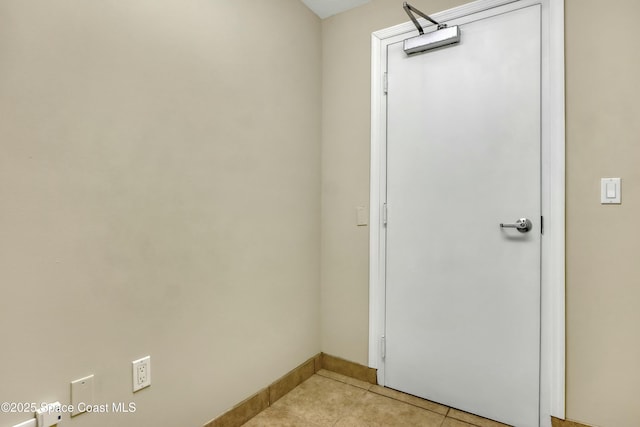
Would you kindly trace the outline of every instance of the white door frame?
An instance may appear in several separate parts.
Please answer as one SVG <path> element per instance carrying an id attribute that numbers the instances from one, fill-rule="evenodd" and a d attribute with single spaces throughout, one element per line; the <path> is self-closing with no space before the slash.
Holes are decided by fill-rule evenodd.
<path id="1" fill-rule="evenodd" d="M 435 20 L 443 22 L 511 3 L 540 4 L 542 8 L 542 58 L 541 166 L 541 208 L 544 219 L 544 234 L 541 240 L 541 333 L 540 400 L 541 426 L 551 426 L 550 415 L 564 420 L 565 414 L 565 151 L 564 30 L 564 0 L 479 0 L 465 5 L 432 15 Z M 370 264 L 369 285 L 370 299 L 369 322 L 369 366 L 378 369 L 378 382 L 384 386 L 384 369 L 383 352 L 385 324 L 385 278 L 386 238 L 383 207 L 386 200 L 386 120 L 385 78 L 387 46 L 414 35 L 416 31 L 412 22 L 402 24 L 372 33 L 371 143 L 370 210 Z M 429 26 L 424 19 L 422 25 Z"/>

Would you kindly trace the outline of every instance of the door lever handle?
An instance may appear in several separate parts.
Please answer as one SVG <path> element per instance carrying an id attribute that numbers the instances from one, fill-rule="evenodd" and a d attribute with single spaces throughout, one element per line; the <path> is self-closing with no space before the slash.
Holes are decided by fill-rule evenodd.
<path id="1" fill-rule="evenodd" d="M 532 228 L 532 223 L 529 219 L 525 218 L 520 218 L 520 219 L 515 222 L 516 223 L 510 224 L 500 223 L 500 227 L 503 228 L 514 228 L 518 230 L 519 232 L 524 233 L 529 232 Z"/>

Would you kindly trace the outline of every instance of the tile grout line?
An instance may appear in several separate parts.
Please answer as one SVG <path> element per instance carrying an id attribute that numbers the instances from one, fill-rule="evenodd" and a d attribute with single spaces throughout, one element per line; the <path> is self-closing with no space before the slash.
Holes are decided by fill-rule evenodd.
<path id="1" fill-rule="evenodd" d="M 248 421 L 265 410 L 270 408 L 281 398 L 316 375 L 320 378 L 330 380 L 334 383 L 350 386 L 353 391 L 360 390 L 358 399 L 364 399 L 368 396 L 375 396 L 415 408 L 443 418 L 438 427 L 443 427 L 448 424 L 447 419 L 463 423 L 469 427 L 481 427 L 485 424 L 483 418 L 470 414 L 473 420 L 459 418 L 454 408 L 396 390 L 377 385 L 377 380 L 371 376 L 372 367 L 367 371 L 362 371 L 365 367 L 323 353 L 319 353 L 297 367 L 254 395 L 246 399 L 218 417 L 210 421 L 203 427 L 219 427 L 236 425 L 238 417 L 244 418 L 250 415 Z M 266 402 L 258 402 L 261 396 L 266 398 Z M 262 408 L 250 407 L 256 404 L 261 404 Z M 346 368 L 339 364 L 347 364 Z M 326 361 L 328 366 L 323 366 Z M 346 411 L 342 416 L 350 412 Z M 505 427 L 510 426 L 498 424 Z"/>
<path id="2" fill-rule="evenodd" d="M 442 421 L 438 427 L 442 427 L 446 419 L 446 414 L 451 409 L 447 407 L 447 412 L 444 414 L 439 413 L 420 406 L 416 405 L 412 403 L 381 394 L 371 390 L 376 384 L 369 384 L 366 388 L 358 385 L 352 384 L 339 378 L 329 377 L 316 372 L 316 376 L 317 375 L 321 377 L 359 390 L 363 390 L 364 392 L 361 397 L 361 399 L 365 397 L 368 394 L 374 395 L 394 401 L 402 404 L 411 406 L 418 409 L 437 415 L 442 416 Z M 336 421 L 333 425 L 335 426 L 345 414 L 341 414 L 341 415 Z"/>
<path id="3" fill-rule="evenodd" d="M 451 408 L 449 407 L 447 407 L 447 411 L 445 412 L 444 417 L 442 422 L 441 427 L 444 426 L 445 422 L 446 422 L 447 418 L 451 418 L 448 416 L 451 410 Z"/>
<path id="4" fill-rule="evenodd" d="M 315 373 L 324 378 L 325 378 L 348 385 L 368 391 L 375 385 L 367 383 L 367 387 L 366 388 L 349 382 L 345 380 L 331 376 L 325 375 L 319 371 Z M 361 382 L 365 383 L 367 382 L 363 381 Z M 347 378 L 351 378 L 346 376 L 345 376 Z"/>
<path id="5" fill-rule="evenodd" d="M 359 380 L 349 376 L 324 369 L 327 371 L 340 376 L 326 375 L 318 370 L 314 374 L 326 379 L 355 388 L 355 389 L 364 390 L 365 394 L 369 393 L 401 403 L 406 404 L 419 409 L 427 411 L 431 413 L 443 416 L 443 419 L 439 427 L 441 427 L 445 424 L 447 419 L 450 419 L 458 422 L 462 422 L 472 427 L 483 427 L 471 421 L 459 419 L 450 415 L 453 408 L 441 404 L 437 404 L 446 408 L 446 412 L 443 414 L 416 404 L 377 392 L 373 389 L 375 385 L 362 380 Z M 354 380 L 366 385 L 366 387 L 349 381 L 350 380 Z M 422 399 L 423 400 L 436 404 L 438 403 Z M 402 393 L 408 396 L 413 396 L 408 394 Z M 419 399 L 421 398 L 414 396 Z"/>
<path id="6" fill-rule="evenodd" d="M 442 406 L 448 410 L 443 414 L 412 403 L 379 393 L 373 390 L 374 384 L 369 384 L 365 387 L 348 382 L 346 378 L 352 378 L 345 375 L 345 379 L 333 377 L 333 376 L 324 375 L 318 372 L 313 373 L 325 379 L 333 381 L 359 390 L 363 390 L 364 392 L 363 396 L 369 393 L 401 403 L 435 414 L 444 416 L 439 427 L 443 427 L 447 419 L 449 419 L 467 424 L 472 427 L 482 427 L 477 424 L 466 420 L 464 421 L 448 415 L 453 411 L 451 407 Z M 314 376 L 313 375 L 299 384 L 299 385 L 307 381 Z M 270 401 L 268 407 L 272 406 Z"/>
<path id="7" fill-rule="evenodd" d="M 420 406 L 410 402 L 405 401 L 381 394 L 371 390 L 369 390 L 370 393 L 387 398 L 391 399 L 395 401 L 407 404 L 415 407 L 421 409 L 440 415 L 442 415 L 446 418 L 447 415 L 450 409 L 450 408 L 447 407 L 447 411 L 445 414 L 439 413 L 429 409 Z"/>
<path id="8" fill-rule="evenodd" d="M 326 376 L 317 373 L 315 374 L 322 378 L 333 381 L 337 383 L 345 385 L 364 392 L 362 394 L 357 400 L 362 401 L 368 392 L 369 392 L 367 388 L 361 387 L 357 385 L 348 383 L 349 382 L 339 380 L 339 379 Z M 345 417 L 349 415 L 348 408 L 345 408 L 343 413 L 339 413 L 337 418 L 331 425 L 334 427 Z M 372 385 L 368 386 L 371 387 Z"/>
<path id="9" fill-rule="evenodd" d="M 371 384 L 366 388 L 343 381 L 337 378 L 326 376 L 316 372 L 316 374 L 324 378 L 331 380 L 356 388 L 360 389 L 372 394 L 398 402 L 412 406 L 419 409 L 427 411 L 431 413 L 443 416 L 443 420 L 440 426 L 441 427 L 446 419 L 451 408 L 447 407 L 447 411 L 443 414 L 434 411 L 420 406 L 413 403 L 394 398 L 371 390 L 375 385 Z"/>

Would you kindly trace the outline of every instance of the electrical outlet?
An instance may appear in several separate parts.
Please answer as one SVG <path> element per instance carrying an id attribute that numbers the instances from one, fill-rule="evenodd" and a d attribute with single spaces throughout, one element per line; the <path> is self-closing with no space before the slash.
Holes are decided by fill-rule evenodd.
<path id="1" fill-rule="evenodd" d="M 62 406 L 60 402 L 56 402 L 54 403 L 49 403 L 45 405 L 41 406 L 36 412 L 37 427 L 49 427 L 56 426 L 62 424 Z"/>
<path id="2" fill-rule="evenodd" d="M 151 385 L 151 378 L 150 355 L 132 362 L 133 386 L 133 393 L 139 390 L 147 387 Z"/>

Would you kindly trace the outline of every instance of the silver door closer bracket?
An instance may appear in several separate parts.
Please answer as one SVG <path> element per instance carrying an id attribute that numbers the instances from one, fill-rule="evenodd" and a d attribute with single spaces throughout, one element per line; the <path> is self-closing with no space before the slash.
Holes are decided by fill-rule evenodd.
<path id="1" fill-rule="evenodd" d="M 458 26 L 448 27 L 447 24 L 439 23 L 419 10 L 404 1 L 403 8 L 417 29 L 420 35 L 415 37 L 404 40 L 404 50 L 407 55 L 423 52 L 445 46 L 460 42 L 460 31 Z M 437 30 L 425 34 L 424 30 L 416 18 L 413 13 L 418 15 L 437 26 Z"/>

